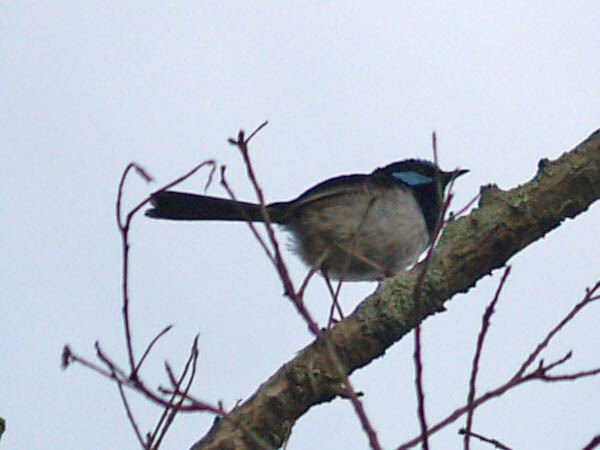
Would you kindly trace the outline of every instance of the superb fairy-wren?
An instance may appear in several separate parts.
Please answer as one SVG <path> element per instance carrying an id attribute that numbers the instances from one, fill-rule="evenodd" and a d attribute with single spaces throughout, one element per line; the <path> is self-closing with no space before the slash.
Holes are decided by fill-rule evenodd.
<path id="1" fill-rule="evenodd" d="M 467 170 L 443 171 L 436 165 L 426 160 L 408 159 L 376 169 L 370 174 L 358 174 L 339 176 L 324 181 L 309 189 L 294 200 L 267 204 L 265 211 L 270 222 L 283 225 L 294 237 L 296 250 L 305 263 L 314 268 L 322 270 L 325 276 L 352 281 L 377 280 L 394 274 L 416 262 L 419 256 L 432 242 L 438 223 L 442 219 L 443 193 L 451 180 L 469 171 Z M 176 220 L 216 220 L 265 222 L 265 215 L 258 204 L 180 192 L 164 191 L 152 196 L 153 208 L 146 211 L 148 217 Z"/>

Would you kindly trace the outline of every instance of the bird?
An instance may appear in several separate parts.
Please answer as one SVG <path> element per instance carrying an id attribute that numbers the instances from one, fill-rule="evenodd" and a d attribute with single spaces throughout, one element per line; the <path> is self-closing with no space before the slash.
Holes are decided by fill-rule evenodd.
<path id="1" fill-rule="evenodd" d="M 444 171 L 431 161 L 420 159 L 406 159 L 377 168 L 372 173 L 343 175 L 328 179 L 310 188 L 293 200 L 267 204 L 263 209 L 260 204 L 176 191 L 159 191 L 151 196 L 151 208 L 144 213 L 150 218 L 186 221 L 236 221 L 269 222 L 283 226 L 284 230 L 291 232 L 294 250 L 311 269 L 320 270 L 327 280 L 364 281 L 379 281 L 410 267 L 432 243 L 442 215 L 445 190 L 452 180 L 468 172 L 464 169 Z"/>

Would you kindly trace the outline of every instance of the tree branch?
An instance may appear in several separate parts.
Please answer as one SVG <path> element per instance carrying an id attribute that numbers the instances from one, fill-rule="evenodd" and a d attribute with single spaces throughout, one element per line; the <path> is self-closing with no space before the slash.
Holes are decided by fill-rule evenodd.
<path id="1" fill-rule="evenodd" d="M 249 399 L 230 412 L 229 419 L 218 422 L 192 449 L 235 449 L 254 448 L 254 440 L 247 435 L 249 429 L 274 448 L 279 448 L 296 420 L 312 406 L 332 400 L 341 393 L 339 369 L 333 366 L 326 347 L 330 344 L 347 374 L 370 363 L 427 317 L 443 310 L 443 304 L 455 294 L 468 291 L 479 279 L 505 264 L 509 258 L 560 225 L 563 220 L 574 217 L 583 212 L 600 197 L 600 131 L 597 131 L 577 147 L 554 161 L 540 160 L 537 174 L 532 180 L 512 190 L 504 191 L 493 185 L 483 188 L 479 206 L 470 215 L 448 223 L 430 260 L 428 270 L 420 286 L 420 304 L 415 305 L 413 294 L 420 266 L 383 281 L 376 293 L 367 298 L 354 313 L 328 330 L 270 377 Z"/>

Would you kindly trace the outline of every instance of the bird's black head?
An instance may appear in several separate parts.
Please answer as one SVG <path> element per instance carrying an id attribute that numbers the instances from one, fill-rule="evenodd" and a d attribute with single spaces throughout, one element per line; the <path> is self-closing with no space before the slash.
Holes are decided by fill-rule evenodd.
<path id="1" fill-rule="evenodd" d="M 449 183 L 454 179 L 468 172 L 468 170 L 443 171 L 437 165 L 430 161 L 418 159 L 409 159 L 392 163 L 382 168 L 378 168 L 373 172 L 372 176 L 379 179 L 384 183 L 391 185 L 401 185 L 409 189 L 417 200 L 425 218 L 430 235 L 435 230 L 440 216 L 444 192 Z"/>

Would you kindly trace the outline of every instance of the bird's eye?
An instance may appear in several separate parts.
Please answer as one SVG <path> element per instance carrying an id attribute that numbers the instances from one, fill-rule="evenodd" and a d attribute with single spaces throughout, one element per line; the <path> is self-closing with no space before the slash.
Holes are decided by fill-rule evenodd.
<path id="1" fill-rule="evenodd" d="M 398 171 L 396 172 L 392 172 L 392 176 L 411 186 L 420 185 L 430 183 L 434 180 L 430 177 L 417 172 L 411 171 Z"/>

